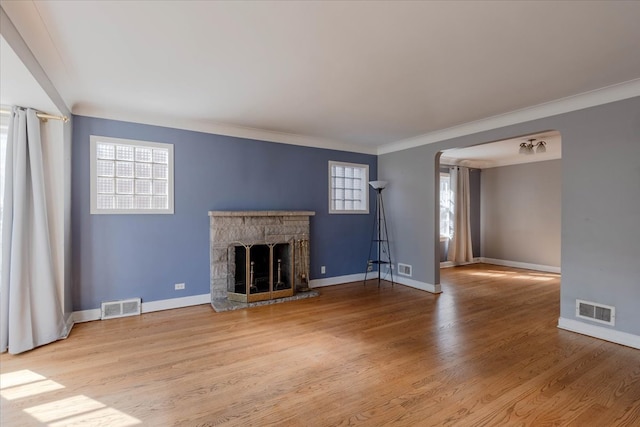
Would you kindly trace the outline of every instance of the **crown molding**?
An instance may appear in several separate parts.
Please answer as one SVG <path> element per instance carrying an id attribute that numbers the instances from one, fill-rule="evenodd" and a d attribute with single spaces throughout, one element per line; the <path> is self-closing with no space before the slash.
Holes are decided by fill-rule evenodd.
<path id="1" fill-rule="evenodd" d="M 376 147 L 369 147 L 351 144 L 334 140 L 308 136 L 226 124 L 205 120 L 197 120 L 139 113 L 135 112 L 119 111 L 99 107 L 87 104 L 81 104 L 73 106 L 72 113 L 76 115 L 114 120 L 181 129 L 185 130 L 257 140 L 316 148 L 353 152 L 373 155 L 377 154 Z"/>
<path id="2" fill-rule="evenodd" d="M 476 133 L 524 122 L 561 114 L 590 107 L 640 96 L 640 78 L 629 81 L 537 105 L 471 122 L 383 145 L 378 148 L 377 153 L 379 155 L 390 153 Z"/>

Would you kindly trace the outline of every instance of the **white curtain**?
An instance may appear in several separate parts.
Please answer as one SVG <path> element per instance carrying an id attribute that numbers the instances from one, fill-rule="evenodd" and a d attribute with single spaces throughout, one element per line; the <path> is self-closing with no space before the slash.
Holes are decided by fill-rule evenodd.
<path id="1" fill-rule="evenodd" d="M 2 259 L 0 289 L 0 350 L 16 354 L 59 339 L 66 335 L 64 316 L 57 290 L 50 240 L 40 128 L 41 124 L 34 110 L 14 107 L 8 130 L 5 175 L 5 188 L 2 224 Z"/>
<path id="2" fill-rule="evenodd" d="M 453 194 L 454 205 L 453 222 L 453 236 L 449 243 L 447 259 L 455 263 L 464 263 L 473 261 L 473 257 L 470 224 L 470 196 L 469 169 L 464 167 L 454 167 L 450 169 L 451 190 Z"/>

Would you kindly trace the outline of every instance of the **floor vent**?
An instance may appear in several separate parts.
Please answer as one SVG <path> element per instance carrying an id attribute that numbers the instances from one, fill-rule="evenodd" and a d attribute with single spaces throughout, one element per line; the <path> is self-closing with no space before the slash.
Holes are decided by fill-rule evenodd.
<path id="1" fill-rule="evenodd" d="M 613 326 L 615 323 L 615 307 L 582 300 L 576 300 L 576 317 L 586 319 Z"/>
<path id="2" fill-rule="evenodd" d="M 103 302 L 101 306 L 101 320 L 123 317 L 132 316 L 141 314 L 141 298 L 134 298 L 125 300 L 107 302 Z"/>
<path id="3" fill-rule="evenodd" d="M 412 275 L 412 266 L 410 265 L 399 263 L 398 264 L 398 274 L 411 277 Z"/>

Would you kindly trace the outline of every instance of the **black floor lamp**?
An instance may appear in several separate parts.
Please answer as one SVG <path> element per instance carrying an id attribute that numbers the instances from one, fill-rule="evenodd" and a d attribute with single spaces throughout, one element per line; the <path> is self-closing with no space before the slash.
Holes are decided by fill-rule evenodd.
<path id="1" fill-rule="evenodd" d="M 364 282 L 366 285 L 367 275 L 373 265 L 377 265 L 378 275 L 378 287 L 380 286 L 381 276 L 381 265 L 389 265 L 388 270 L 390 274 L 392 287 L 394 285 L 392 264 L 388 236 L 386 219 L 382 195 L 382 191 L 387 185 L 387 181 L 369 181 L 370 186 L 376 190 L 376 203 L 372 235 Z M 377 247 L 376 259 L 372 258 L 373 247 Z"/>

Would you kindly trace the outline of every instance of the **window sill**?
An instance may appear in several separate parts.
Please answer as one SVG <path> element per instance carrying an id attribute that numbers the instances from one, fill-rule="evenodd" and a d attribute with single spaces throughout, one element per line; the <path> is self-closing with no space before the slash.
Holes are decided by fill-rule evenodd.
<path id="1" fill-rule="evenodd" d="M 450 240 L 450 238 L 446 236 L 440 236 L 440 242 L 445 242 L 449 240 Z"/>

